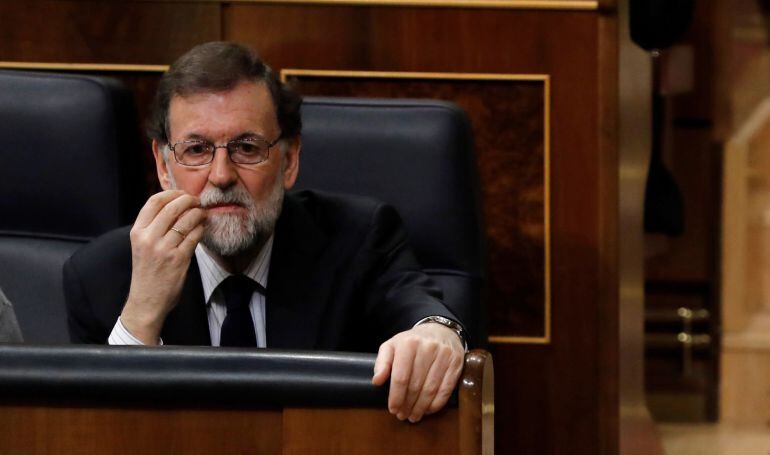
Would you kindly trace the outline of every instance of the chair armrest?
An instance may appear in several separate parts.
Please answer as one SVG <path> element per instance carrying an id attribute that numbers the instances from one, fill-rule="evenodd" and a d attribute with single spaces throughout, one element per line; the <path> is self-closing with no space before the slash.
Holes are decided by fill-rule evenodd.
<path id="1" fill-rule="evenodd" d="M 459 386 L 459 439 L 460 455 L 494 454 L 494 373 L 492 357 L 490 353 L 484 350 L 476 349 L 466 354 L 464 369 Z"/>

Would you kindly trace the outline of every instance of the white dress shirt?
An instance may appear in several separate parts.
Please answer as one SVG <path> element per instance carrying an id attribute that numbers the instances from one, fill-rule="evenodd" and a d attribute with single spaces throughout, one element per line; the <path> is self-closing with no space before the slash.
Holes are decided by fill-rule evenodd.
<path id="1" fill-rule="evenodd" d="M 225 279 L 232 274 L 223 269 L 208 253 L 199 243 L 194 251 L 200 273 L 208 319 L 210 337 L 212 346 L 220 346 L 221 327 L 227 313 L 224 296 L 218 286 Z M 273 243 L 273 235 L 266 242 L 258 255 L 244 271 L 243 274 L 249 277 L 266 289 Z M 260 291 L 255 291 L 250 302 L 250 310 L 254 324 L 258 347 L 266 347 L 265 297 Z M 111 345 L 139 345 L 144 344 L 125 329 L 119 317 L 107 341 Z M 163 344 L 161 339 L 158 344 Z"/>

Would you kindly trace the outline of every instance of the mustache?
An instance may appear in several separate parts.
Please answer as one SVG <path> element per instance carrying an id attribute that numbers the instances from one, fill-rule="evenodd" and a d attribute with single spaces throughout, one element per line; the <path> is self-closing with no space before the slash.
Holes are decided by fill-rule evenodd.
<path id="1" fill-rule="evenodd" d="M 224 190 L 214 187 L 206 189 L 199 195 L 201 206 L 203 209 L 213 206 L 224 204 L 234 204 L 246 207 L 252 205 L 252 201 L 251 196 L 245 189 L 238 186 L 234 186 Z"/>

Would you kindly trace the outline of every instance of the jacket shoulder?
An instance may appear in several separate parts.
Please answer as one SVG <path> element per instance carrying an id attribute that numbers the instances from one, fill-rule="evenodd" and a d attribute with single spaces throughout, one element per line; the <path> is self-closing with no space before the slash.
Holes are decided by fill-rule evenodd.
<path id="1" fill-rule="evenodd" d="M 130 268 L 131 248 L 129 234 L 131 226 L 125 226 L 120 228 L 110 231 L 96 238 L 75 252 L 67 262 L 67 267 L 74 267 L 81 273 L 88 275 L 92 272 L 98 275 L 105 273 L 115 267 L 125 268 L 126 264 Z"/>

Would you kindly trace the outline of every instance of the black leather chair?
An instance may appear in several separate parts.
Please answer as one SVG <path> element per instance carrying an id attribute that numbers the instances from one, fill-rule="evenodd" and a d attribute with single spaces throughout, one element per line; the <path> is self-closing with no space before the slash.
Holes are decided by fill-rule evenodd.
<path id="1" fill-rule="evenodd" d="M 148 194 L 141 164 L 136 117 L 130 92 L 113 79 L 74 75 L 0 71 L 0 222 L 0 286 L 13 304 L 26 342 L 39 343 L 65 343 L 69 341 L 61 280 L 61 267 L 71 253 L 91 238 L 111 229 L 131 222 Z"/>
<path id="2" fill-rule="evenodd" d="M 464 322 L 474 345 L 484 346 L 481 295 L 484 271 L 481 213 L 471 127 L 465 113 L 454 104 L 430 100 L 401 100 L 307 97 L 303 105 L 303 144 L 297 189 L 310 188 L 369 196 L 382 200 L 396 207 L 403 219 L 410 236 L 410 241 L 422 266 L 444 291 L 446 304 Z"/>

